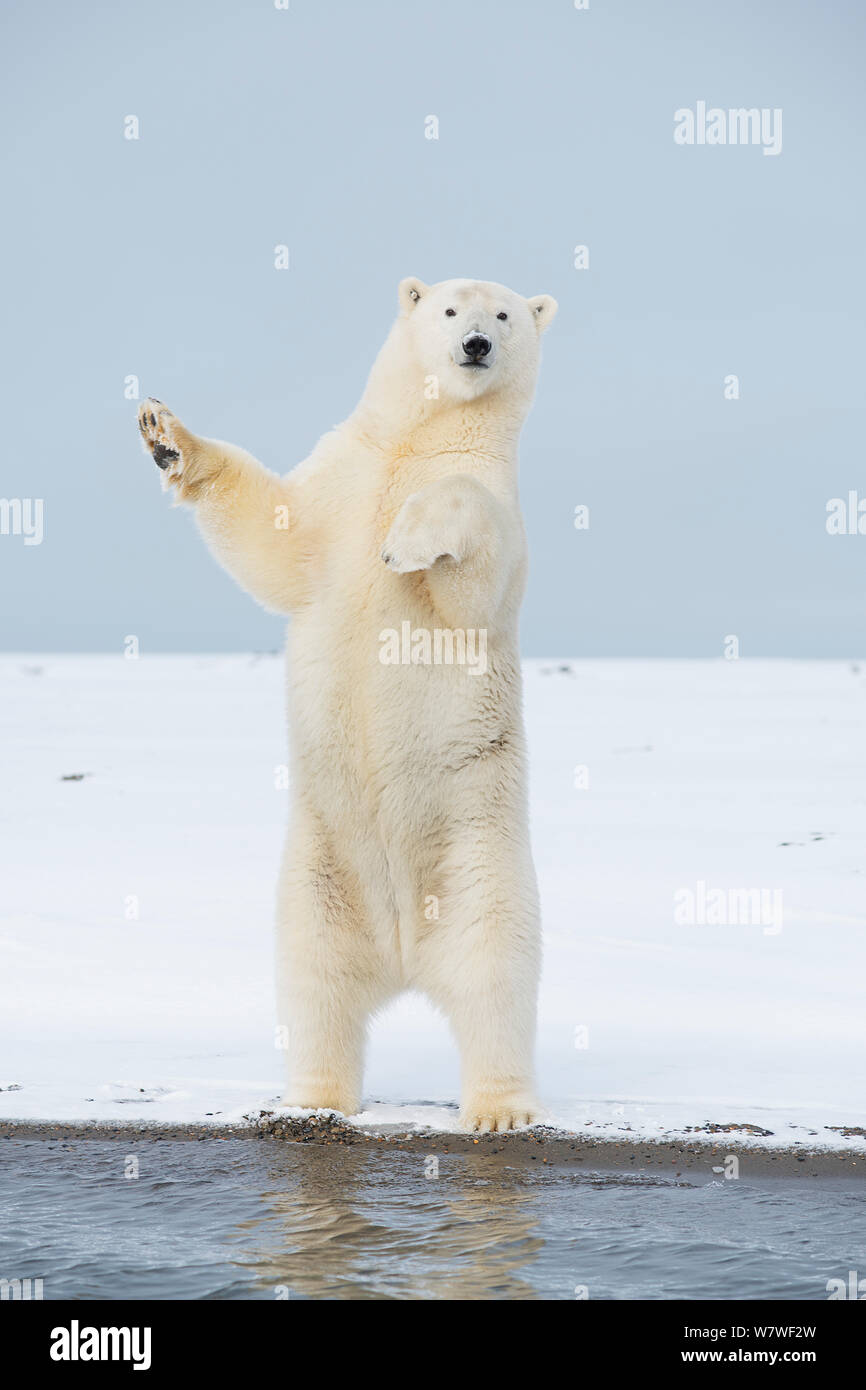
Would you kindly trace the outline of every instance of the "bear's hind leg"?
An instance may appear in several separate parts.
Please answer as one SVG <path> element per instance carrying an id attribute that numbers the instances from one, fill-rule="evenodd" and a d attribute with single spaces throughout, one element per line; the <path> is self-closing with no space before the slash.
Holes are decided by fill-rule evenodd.
<path id="1" fill-rule="evenodd" d="M 528 850 L 523 856 L 496 826 L 455 831 L 455 841 L 442 863 L 439 920 L 429 925 L 420 950 L 420 985 L 449 1018 L 460 1049 L 462 1078 L 460 1125 L 466 1131 L 501 1131 L 536 1122 L 541 1112 L 534 1095 L 534 1050 L 540 951 L 540 934 L 534 872 Z"/>
<path id="2" fill-rule="evenodd" d="M 294 825 L 285 856 L 279 891 L 277 935 L 278 1022 L 285 1027 L 288 1043 L 288 1084 L 282 1105 L 316 1109 L 333 1109 L 350 1116 L 360 1109 L 367 1020 L 388 994 L 384 968 L 367 925 L 358 887 L 334 860 L 327 836 L 317 831 L 313 820 Z"/>

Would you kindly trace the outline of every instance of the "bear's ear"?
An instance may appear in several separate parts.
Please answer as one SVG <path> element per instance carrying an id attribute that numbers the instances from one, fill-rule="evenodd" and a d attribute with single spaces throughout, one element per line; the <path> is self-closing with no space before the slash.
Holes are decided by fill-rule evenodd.
<path id="1" fill-rule="evenodd" d="M 416 277 L 407 277 L 400 282 L 398 289 L 399 305 L 404 314 L 410 313 L 415 306 L 427 291 L 428 287 L 425 283 Z"/>
<path id="2" fill-rule="evenodd" d="M 527 301 L 531 312 L 540 333 L 549 326 L 556 314 L 558 307 L 557 301 L 551 295 L 539 295 L 531 298 Z"/>

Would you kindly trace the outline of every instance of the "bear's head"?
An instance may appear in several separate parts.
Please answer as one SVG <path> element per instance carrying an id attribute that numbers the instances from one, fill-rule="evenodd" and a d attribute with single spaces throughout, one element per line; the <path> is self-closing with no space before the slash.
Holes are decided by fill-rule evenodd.
<path id="1" fill-rule="evenodd" d="M 497 283 L 455 279 L 429 286 L 412 276 L 399 283 L 399 333 L 425 380 L 435 379 L 438 398 L 467 402 L 501 389 L 532 395 L 538 368 L 540 335 L 554 319 L 558 304 L 550 295 L 540 295 L 527 299 Z"/>

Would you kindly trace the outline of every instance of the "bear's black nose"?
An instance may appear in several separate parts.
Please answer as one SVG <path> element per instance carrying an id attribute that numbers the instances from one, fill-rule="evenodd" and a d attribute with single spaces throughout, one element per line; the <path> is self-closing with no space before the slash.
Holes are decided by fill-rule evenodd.
<path id="1" fill-rule="evenodd" d="M 488 355 L 492 347 L 492 342 L 490 338 L 479 332 L 471 332 L 462 339 L 462 347 L 467 357 L 474 361 L 478 361 Z"/>

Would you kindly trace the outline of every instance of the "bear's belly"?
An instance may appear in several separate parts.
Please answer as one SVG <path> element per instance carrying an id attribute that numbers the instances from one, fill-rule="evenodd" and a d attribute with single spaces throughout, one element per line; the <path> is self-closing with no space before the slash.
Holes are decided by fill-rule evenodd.
<path id="1" fill-rule="evenodd" d="M 519 659 L 514 638 L 494 640 L 489 633 L 448 631 L 430 625 L 423 611 L 400 616 L 400 607 L 387 612 L 354 612 L 350 622 L 336 622 L 334 613 L 312 611 L 293 623 L 289 647 L 290 732 L 296 788 L 334 828 L 354 825 L 361 816 L 383 836 L 400 835 L 400 826 L 411 822 L 414 834 L 459 811 L 454 798 L 462 804 L 475 782 L 485 787 L 498 764 L 522 765 Z"/>

